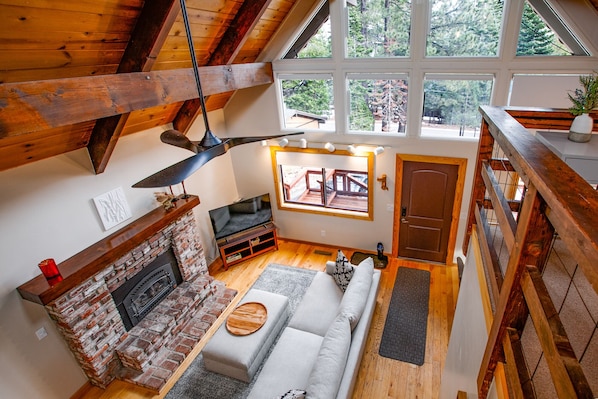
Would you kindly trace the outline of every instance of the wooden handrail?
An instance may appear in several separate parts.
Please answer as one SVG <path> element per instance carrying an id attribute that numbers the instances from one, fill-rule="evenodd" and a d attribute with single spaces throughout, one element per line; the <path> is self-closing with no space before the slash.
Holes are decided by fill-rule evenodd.
<path id="1" fill-rule="evenodd" d="M 555 232 L 565 245 L 594 289 L 598 294 L 598 193 L 556 155 L 529 132 L 527 128 L 558 129 L 568 127 L 573 117 L 568 111 L 512 108 L 483 106 L 479 108 L 483 116 L 467 231 L 469 236 L 475 225 L 490 290 L 496 298 L 493 320 L 478 376 L 478 396 L 482 399 L 486 397 L 498 365 L 504 362 L 511 385 L 509 392 L 512 397 L 535 397 L 533 385 L 526 370 L 519 340 L 527 318 L 531 314 L 559 397 L 593 398 L 586 379 L 568 340 L 542 280 L 541 274 L 550 253 Z M 493 209 L 501 234 L 510 253 L 503 278 L 496 253 L 489 241 L 489 227 L 483 209 Z M 513 192 L 503 193 L 495 176 L 495 171 L 503 171 L 522 180 L 525 187 L 520 205 L 513 201 Z M 499 147 L 508 159 L 493 159 L 495 147 Z M 517 220 L 511 216 L 511 212 L 518 212 Z"/>
<path id="2" fill-rule="evenodd" d="M 510 161 L 521 177 L 525 176 L 536 188 L 550 209 L 548 216 L 550 221 L 575 257 L 594 289 L 598 294 L 598 211 L 598 193 L 554 153 L 527 131 L 508 111 L 515 112 L 511 109 L 498 107 L 482 106 L 480 109 L 492 135 L 504 152 L 511 155 Z M 548 118 L 554 114 L 561 116 L 563 111 L 547 111 L 543 114 Z M 540 118 L 538 109 L 529 113 L 535 118 Z M 525 114 L 523 110 L 516 109 L 521 118 Z"/>

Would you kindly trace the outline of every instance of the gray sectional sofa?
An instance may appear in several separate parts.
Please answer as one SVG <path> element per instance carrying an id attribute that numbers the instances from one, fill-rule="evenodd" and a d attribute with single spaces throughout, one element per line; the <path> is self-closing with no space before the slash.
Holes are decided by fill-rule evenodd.
<path id="1" fill-rule="evenodd" d="M 332 275 L 335 266 L 335 262 L 326 262 L 326 272 L 318 272 L 297 308 L 287 327 L 285 328 L 258 376 L 248 398 L 253 399 L 270 399 L 279 397 L 290 390 L 303 390 L 307 392 L 307 398 L 349 398 L 352 393 L 374 311 L 381 273 L 374 269 L 372 258 L 367 258 L 357 267 L 345 292 L 340 289 Z"/>

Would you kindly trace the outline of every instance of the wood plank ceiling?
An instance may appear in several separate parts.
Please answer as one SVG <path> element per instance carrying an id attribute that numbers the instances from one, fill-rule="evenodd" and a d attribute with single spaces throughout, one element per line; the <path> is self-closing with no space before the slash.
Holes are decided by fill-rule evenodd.
<path id="1" fill-rule="evenodd" d="M 27 0 L 0 0 L 0 171 L 82 148 L 87 147 L 97 174 L 104 171 L 119 137 L 172 122 L 176 129 L 186 131 L 200 112 L 179 0 Z M 220 109 L 227 103 L 235 89 L 272 82 L 271 64 L 254 63 L 293 5 L 296 0 L 186 0 L 193 39 L 208 110 Z M 232 64 L 248 64 L 243 66 L 223 67 Z"/>

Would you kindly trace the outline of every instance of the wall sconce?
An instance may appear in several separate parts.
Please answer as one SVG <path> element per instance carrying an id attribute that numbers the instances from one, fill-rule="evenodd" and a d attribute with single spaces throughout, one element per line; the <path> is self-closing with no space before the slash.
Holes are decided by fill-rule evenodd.
<path id="1" fill-rule="evenodd" d="M 373 151 L 376 156 L 381 154 L 385 151 L 384 147 L 380 146 L 377 147 L 373 150 L 375 151 Z"/>
<path id="2" fill-rule="evenodd" d="M 335 147 L 332 143 L 328 142 L 324 145 L 324 148 L 330 152 L 334 152 L 335 151 Z"/>
<path id="3" fill-rule="evenodd" d="M 388 190 L 387 183 L 387 176 L 388 175 L 384 174 L 377 178 L 377 181 L 381 183 L 381 189 L 384 190 Z"/>
<path id="4" fill-rule="evenodd" d="M 299 141 L 299 144 L 300 148 L 304 149 L 307 148 L 307 140 L 305 138 L 301 138 Z"/>
<path id="5" fill-rule="evenodd" d="M 289 144 L 289 140 L 287 138 L 283 138 L 278 142 L 279 144 L 279 146 L 284 148 L 285 147 Z"/>

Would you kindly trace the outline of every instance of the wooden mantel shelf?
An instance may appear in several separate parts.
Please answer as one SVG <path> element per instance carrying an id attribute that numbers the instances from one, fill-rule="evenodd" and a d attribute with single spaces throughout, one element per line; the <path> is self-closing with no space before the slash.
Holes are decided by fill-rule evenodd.
<path id="1" fill-rule="evenodd" d="M 133 249 L 156 232 L 165 227 L 200 203 L 199 198 L 191 194 L 187 198 L 176 201 L 174 208 L 166 210 L 162 207 L 157 208 L 126 226 L 57 265 L 63 277 L 61 282 L 51 287 L 43 275 L 41 274 L 17 288 L 21 296 L 26 300 L 43 305 L 48 304 L 95 274 Z"/>

